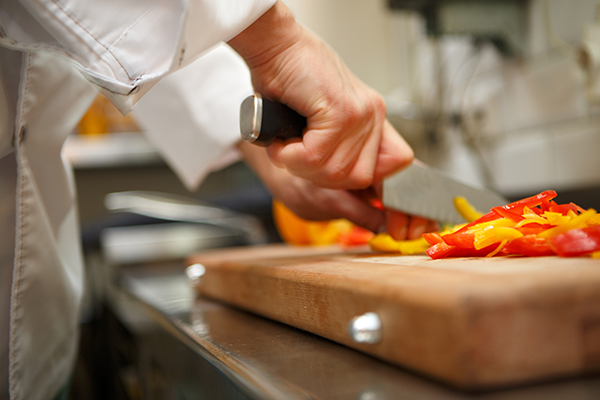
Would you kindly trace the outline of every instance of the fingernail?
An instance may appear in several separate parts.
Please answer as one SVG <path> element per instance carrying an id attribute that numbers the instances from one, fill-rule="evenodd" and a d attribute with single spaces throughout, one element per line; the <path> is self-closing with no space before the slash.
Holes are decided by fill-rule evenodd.
<path id="1" fill-rule="evenodd" d="M 409 234 L 409 239 L 416 239 L 421 238 L 422 234 L 426 232 L 427 228 L 427 224 L 419 224 L 414 226 L 413 226 L 411 231 Z"/>
<path id="2" fill-rule="evenodd" d="M 408 227 L 407 225 L 403 225 L 395 232 L 389 232 L 393 239 L 394 238 L 396 240 L 406 240 L 408 232 Z"/>

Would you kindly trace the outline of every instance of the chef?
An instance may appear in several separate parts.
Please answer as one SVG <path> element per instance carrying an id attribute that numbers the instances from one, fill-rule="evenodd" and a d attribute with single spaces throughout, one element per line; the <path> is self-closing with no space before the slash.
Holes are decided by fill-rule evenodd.
<path id="1" fill-rule="evenodd" d="M 226 154 L 225 148 L 235 146 L 274 194 L 302 217 L 317 219 L 344 217 L 375 231 L 384 225 L 384 215 L 364 202 L 372 187 L 384 177 L 410 164 L 414 153 L 385 119 L 385 106 L 380 96 L 351 74 L 331 49 L 296 22 L 284 2 L 272 0 L 167 0 L 157 1 L 113 0 L 0 0 L 0 255 L 0 399 L 51 399 L 63 393 L 72 370 L 77 346 L 79 309 L 83 290 L 83 273 L 72 172 L 60 153 L 64 141 L 99 91 L 125 114 L 162 79 L 188 65 L 220 43 L 225 42 L 243 58 L 249 68 L 254 89 L 262 95 L 286 104 L 308 118 L 308 126 L 302 141 L 275 144 L 267 149 L 215 139 L 205 142 L 218 148 L 212 154 Z M 410 237 L 426 228 L 427 221 L 395 213 L 388 225 L 396 237 Z M 198 168 L 199 172 L 219 163 L 212 157 Z"/>

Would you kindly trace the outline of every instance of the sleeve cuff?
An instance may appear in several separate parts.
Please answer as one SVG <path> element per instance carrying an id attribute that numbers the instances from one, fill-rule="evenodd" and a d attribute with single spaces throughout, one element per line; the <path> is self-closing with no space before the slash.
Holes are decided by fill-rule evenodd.
<path id="1" fill-rule="evenodd" d="M 183 69 L 163 79 L 139 102 L 134 112 L 134 116 L 150 140 L 190 190 L 196 190 L 208 173 L 241 159 L 234 145 L 240 140 L 239 125 L 239 105 L 245 97 L 253 92 L 248 69 L 242 59 L 228 46 L 224 45 L 217 48 Z"/>

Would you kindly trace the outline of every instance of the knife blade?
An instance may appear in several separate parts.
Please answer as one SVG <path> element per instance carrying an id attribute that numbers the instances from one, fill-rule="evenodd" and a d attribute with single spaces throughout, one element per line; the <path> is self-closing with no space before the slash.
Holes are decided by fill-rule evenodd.
<path id="1" fill-rule="evenodd" d="M 460 181 L 443 172 L 430 167 L 417 160 L 415 160 L 408 168 L 383 180 L 383 196 L 382 201 L 385 207 L 401 211 L 408 214 L 421 216 L 429 219 L 447 223 L 458 224 L 466 222 L 464 218 L 459 214 L 454 205 L 454 198 L 463 197 L 479 211 L 486 212 L 493 207 L 507 204 L 508 200 L 494 191 L 468 183 Z"/>
<path id="2" fill-rule="evenodd" d="M 397 210 L 408 214 L 421 216 L 431 220 L 454 224 L 465 223 L 464 218 L 459 214 L 454 205 L 454 197 L 464 197 L 479 211 L 486 212 L 493 207 L 508 204 L 507 200 L 500 195 L 491 190 L 460 181 L 419 161 L 415 161 L 406 169 L 385 179 L 383 183 L 383 203 L 385 207 Z M 262 146 L 269 146 L 274 140 L 301 137 L 306 126 L 306 118 L 282 104 L 272 102 L 255 95 L 245 98 L 240 107 L 240 128 L 242 139 L 251 143 Z"/>

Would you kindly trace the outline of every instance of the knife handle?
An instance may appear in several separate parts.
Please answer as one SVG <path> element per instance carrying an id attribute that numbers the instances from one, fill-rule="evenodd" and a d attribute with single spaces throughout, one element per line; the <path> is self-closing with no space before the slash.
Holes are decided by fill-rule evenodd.
<path id="1" fill-rule="evenodd" d="M 246 98 L 242 103 L 240 107 L 240 126 L 241 136 L 244 141 L 265 147 L 271 145 L 275 139 L 280 139 L 301 138 L 304 130 L 307 125 L 307 119 L 285 105 L 264 99 L 257 95 L 253 95 Z"/>

